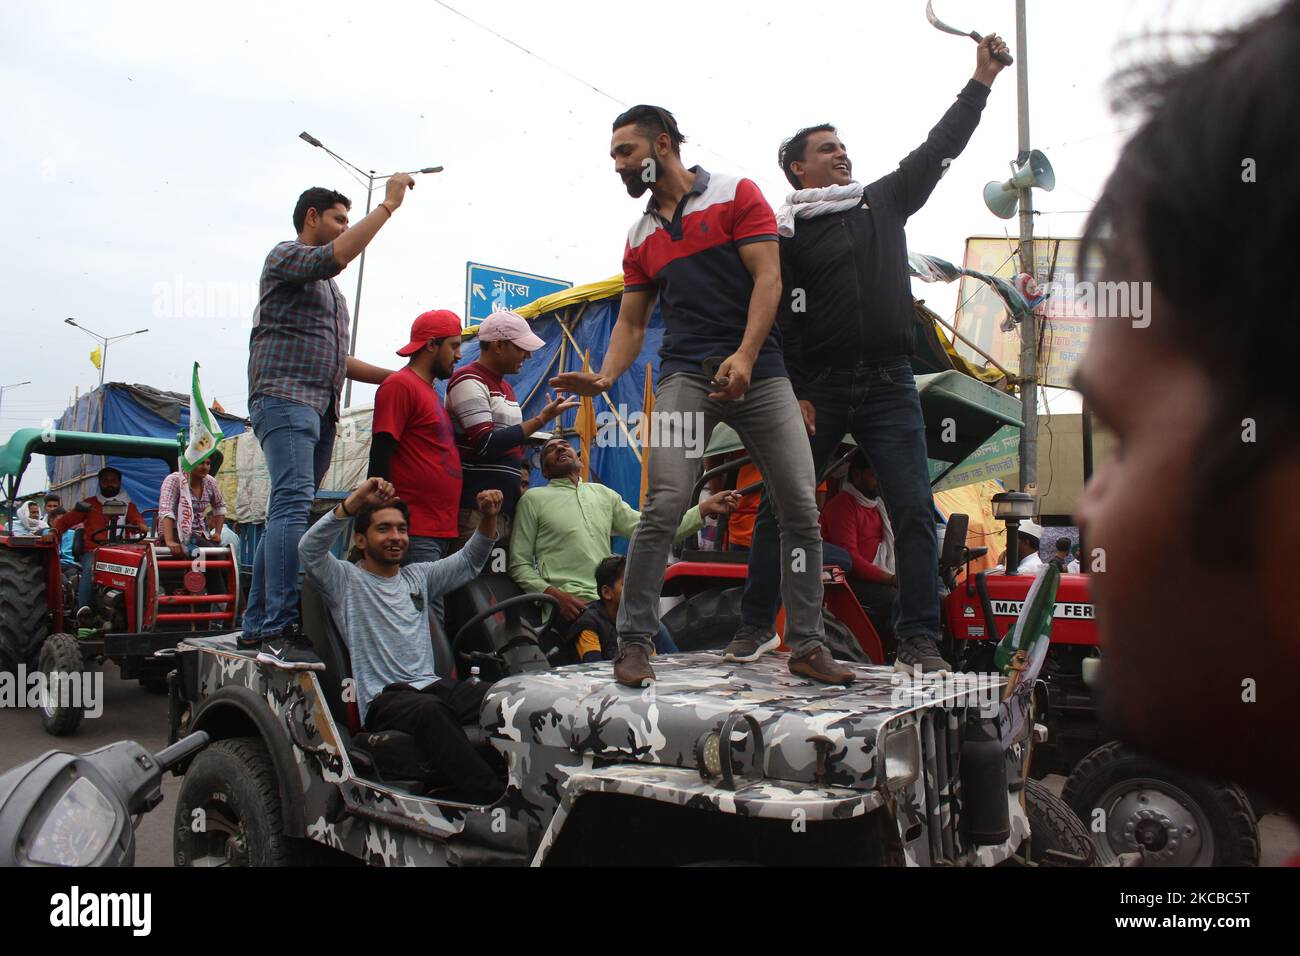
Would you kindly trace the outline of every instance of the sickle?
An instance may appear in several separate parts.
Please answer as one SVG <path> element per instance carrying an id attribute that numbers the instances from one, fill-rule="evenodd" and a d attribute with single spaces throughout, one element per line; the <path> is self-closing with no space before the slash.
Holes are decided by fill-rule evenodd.
<path id="1" fill-rule="evenodd" d="M 983 42 L 983 37 L 975 31 L 964 31 L 950 26 L 937 18 L 933 10 L 932 0 L 927 0 L 926 13 L 927 18 L 931 25 L 943 32 L 958 36 L 968 36 L 978 43 Z M 1005 65 L 1012 65 L 1015 61 L 1009 53 L 1001 53 L 996 55 L 997 59 Z"/>

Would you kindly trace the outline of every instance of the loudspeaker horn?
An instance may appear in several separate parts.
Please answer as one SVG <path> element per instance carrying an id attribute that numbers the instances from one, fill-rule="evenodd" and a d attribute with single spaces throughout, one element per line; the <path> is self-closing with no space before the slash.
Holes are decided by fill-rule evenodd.
<path id="1" fill-rule="evenodd" d="M 986 207 L 999 218 L 1011 219 L 1018 210 L 1019 190 L 1025 188 L 1038 188 L 1051 192 L 1055 186 L 1055 176 L 1053 168 L 1045 155 L 1040 150 L 1031 150 L 1023 162 L 1018 165 L 1014 160 L 1011 164 L 1012 177 L 1004 182 L 991 181 L 984 187 L 983 194 Z"/>

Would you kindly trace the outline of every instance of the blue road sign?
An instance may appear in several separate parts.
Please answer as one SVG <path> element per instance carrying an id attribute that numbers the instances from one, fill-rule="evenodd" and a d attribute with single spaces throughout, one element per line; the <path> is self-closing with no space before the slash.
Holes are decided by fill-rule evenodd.
<path id="1" fill-rule="evenodd" d="M 477 325 L 494 311 L 509 311 L 550 294 L 572 287 L 573 283 L 514 270 L 510 270 L 467 261 L 466 282 L 466 321 L 468 325 Z"/>

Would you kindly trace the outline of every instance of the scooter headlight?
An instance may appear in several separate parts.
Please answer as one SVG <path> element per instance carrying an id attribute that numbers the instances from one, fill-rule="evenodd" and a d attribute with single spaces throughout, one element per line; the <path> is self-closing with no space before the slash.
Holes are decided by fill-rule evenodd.
<path id="1" fill-rule="evenodd" d="M 25 854 L 31 863 L 62 866 L 86 866 L 98 860 L 116 830 L 117 812 L 112 802 L 87 778 L 79 777 L 64 792 L 39 826 Z"/>

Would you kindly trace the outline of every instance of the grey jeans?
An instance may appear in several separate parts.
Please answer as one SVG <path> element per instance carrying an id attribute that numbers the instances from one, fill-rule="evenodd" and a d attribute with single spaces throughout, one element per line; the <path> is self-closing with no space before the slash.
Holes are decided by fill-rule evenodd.
<path id="1" fill-rule="evenodd" d="M 701 471 L 703 446 L 719 420 L 734 427 L 770 488 L 781 531 L 781 595 L 786 611 L 786 642 L 796 657 L 814 650 L 823 640 L 820 530 L 815 495 L 815 470 L 805 427 L 788 378 L 757 379 L 741 401 L 719 402 L 706 397 L 714 388 L 703 375 L 676 373 L 661 380 L 656 390 L 654 436 L 649 465 L 649 486 L 645 510 L 631 540 L 624 577 L 624 589 L 617 624 L 621 642 L 650 643 L 659 626 L 658 603 L 674 534 L 684 512 L 695 503 L 688 498 Z"/>

